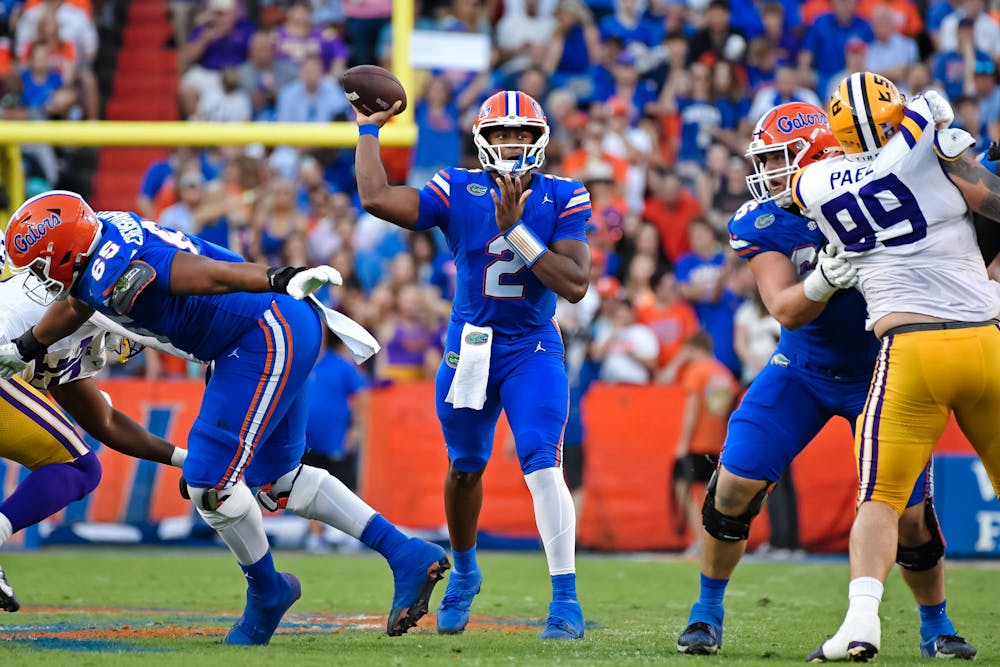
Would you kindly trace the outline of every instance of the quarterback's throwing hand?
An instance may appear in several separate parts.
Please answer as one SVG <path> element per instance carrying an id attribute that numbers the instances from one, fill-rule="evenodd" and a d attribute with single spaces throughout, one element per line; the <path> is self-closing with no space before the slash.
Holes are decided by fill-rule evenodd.
<path id="1" fill-rule="evenodd" d="M 9 379 L 24 370 L 28 364 L 22 357 L 16 345 L 12 342 L 8 342 L 0 345 L 0 378 L 5 379 Z"/>
<path id="2" fill-rule="evenodd" d="M 298 272 L 289 279 L 287 286 L 287 294 L 298 300 L 306 298 L 321 288 L 325 284 L 342 285 L 342 277 L 336 269 L 327 265 L 322 265 Z"/>

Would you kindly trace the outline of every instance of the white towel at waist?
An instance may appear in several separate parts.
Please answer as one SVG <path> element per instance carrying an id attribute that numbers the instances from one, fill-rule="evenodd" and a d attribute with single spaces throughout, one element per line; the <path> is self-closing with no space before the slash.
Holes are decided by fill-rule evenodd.
<path id="1" fill-rule="evenodd" d="M 479 327 L 465 322 L 462 332 L 458 363 L 453 380 L 445 400 L 456 408 L 469 408 L 480 411 L 485 404 L 487 387 L 489 376 L 493 332 L 491 327 Z"/>

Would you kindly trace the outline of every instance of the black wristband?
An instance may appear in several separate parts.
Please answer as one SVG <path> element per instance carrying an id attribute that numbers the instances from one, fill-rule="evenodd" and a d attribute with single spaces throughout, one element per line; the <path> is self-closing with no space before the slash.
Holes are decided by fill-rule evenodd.
<path id="1" fill-rule="evenodd" d="M 992 161 L 996 161 L 1000 160 L 1000 143 L 996 142 L 992 142 L 988 148 L 986 152 L 986 156 L 987 160 Z M 1000 169 L 1000 165 L 998 165 L 998 169 Z"/>
<path id="2" fill-rule="evenodd" d="M 296 267 L 285 266 L 281 267 L 272 267 L 267 270 L 268 279 L 271 291 L 283 294 L 287 294 L 287 287 L 289 282 L 292 277 L 300 272 L 305 270 L 305 267 Z"/>
<path id="3" fill-rule="evenodd" d="M 24 361 L 29 362 L 43 357 L 47 350 L 48 345 L 44 345 L 35 337 L 31 327 L 20 336 L 12 341 L 16 346 L 21 357 Z"/>

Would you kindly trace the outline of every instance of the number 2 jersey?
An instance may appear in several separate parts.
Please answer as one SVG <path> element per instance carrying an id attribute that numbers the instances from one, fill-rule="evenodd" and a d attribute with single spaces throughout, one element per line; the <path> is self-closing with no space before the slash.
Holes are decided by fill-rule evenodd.
<path id="1" fill-rule="evenodd" d="M 161 342 L 155 347 L 205 362 L 211 361 L 218 356 L 250 327 L 255 326 L 274 298 L 273 294 L 234 293 L 207 296 L 175 295 L 170 292 L 171 267 L 176 253 L 187 252 L 222 261 L 243 262 L 241 257 L 221 247 L 174 230 L 162 228 L 132 212 L 97 212 L 102 228 L 98 248 L 71 294 L 126 329 Z"/>
<path id="2" fill-rule="evenodd" d="M 870 376 L 878 351 L 878 342 L 874 335 L 865 329 L 866 301 L 856 289 L 836 291 L 816 320 L 792 331 L 782 327 L 778 344 L 772 363 L 786 364 L 844 378 Z M 730 244 L 738 256 L 748 260 L 763 252 L 776 252 L 788 257 L 794 266 L 800 279 L 815 269 L 817 254 L 825 239 L 816 224 L 769 201 L 761 204 L 751 200 L 742 206 L 729 222 Z"/>
<path id="3" fill-rule="evenodd" d="M 457 267 L 457 281 L 451 321 L 491 327 L 500 334 L 519 335 L 547 324 L 554 316 L 556 297 L 511 250 L 497 225 L 491 191 L 497 191 L 493 172 L 452 168 L 439 171 L 421 191 L 418 230 L 438 227 L 443 231 Z M 547 247 L 560 239 L 573 239 L 586 242 L 585 225 L 591 214 L 590 196 L 581 182 L 533 172 L 529 187 L 533 191 L 525 203 L 522 220 Z"/>
<path id="4" fill-rule="evenodd" d="M 868 304 L 868 328 L 890 312 L 909 312 L 956 321 L 984 321 L 996 316 L 1000 309 L 1000 283 L 990 281 L 976 241 L 972 219 L 963 196 L 944 171 L 940 161 L 954 150 L 943 151 L 926 102 L 920 95 L 907 104 L 901 126 L 874 159 L 866 162 L 852 161 L 840 155 L 808 165 L 793 177 L 793 197 L 808 217 L 816 221 L 831 245 L 841 248 L 860 276 L 858 285 Z"/>

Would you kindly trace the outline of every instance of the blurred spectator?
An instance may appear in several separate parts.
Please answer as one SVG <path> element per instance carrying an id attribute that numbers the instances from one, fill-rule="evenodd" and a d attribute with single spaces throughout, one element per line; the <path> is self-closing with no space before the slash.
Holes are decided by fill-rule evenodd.
<path id="1" fill-rule="evenodd" d="M 181 112 L 186 117 L 195 113 L 199 98 L 209 91 L 221 87 L 222 70 L 228 67 L 239 67 L 247 58 L 249 45 L 255 26 L 247 19 L 241 16 L 236 0 L 208 0 L 206 10 L 199 15 L 196 26 L 192 32 L 187 43 L 180 49 L 178 56 L 180 70 L 183 72 L 180 83 L 180 93 Z"/>
<path id="2" fill-rule="evenodd" d="M 259 31 L 252 36 L 248 49 L 248 60 L 239 66 L 240 87 L 249 93 L 253 104 L 253 120 L 274 120 L 277 93 L 297 77 L 298 65 L 286 60 L 279 61 L 274 58 L 274 39 L 271 33 Z"/>
<path id="3" fill-rule="evenodd" d="M 869 44 L 874 38 L 870 24 L 857 14 L 857 0 L 832 0 L 832 12 L 818 17 L 806 33 L 804 47 L 799 56 L 799 72 L 805 74 L 815 70 L 815 90 L 826 90 L 833 75 L 844 68 L 845 60 L 844 51 L 847 40 L 854 36 Z"/>
<path id="4" fill-rule="evenodd" d="M 868 46 L 866 69 L 884 76 L 893 81 L 905 80 L 908 70 L 918 59 L 918 49 L 914 40 L 901 34 L 896 23 L 896 14 L 889 6 L 876 6 L 872 9 L 870 20 L 874 38 Z"/>
<path id="5" fill-rule="evenodd" d="M 653 302 L 637 309 L 637 320 L 648 327 L 655 335 L 659 344 L 657 359 L 657 367 L 663 369 L 672 361 L 684 342 L 700 329 L 696 314 L 691 305 L 682 298 L 674 273 L 667 272 L 660 277 L 655 290 Z"/>
<path id="6" fill-rule="evenodd" d="M 659 348 L 657 340 L 652 331 L 644 325 L 636 323 L 633 306 L 627 298 L 622 297 L 615 300 L 611 310 L 609 320 L 602 326 L 595 330 L 593 342 L 591 346 L 591 357 L 600 364 L 599 376 L 602 381 L 610 383 L 639 384 L 649 383 L 655 370 Z"/>
<path id="7" fill-rule="evenodd" d="M 688 338 L 671 363 L 661 375 L 661 381 L 678 382 L 685 391 L 685 405 L 681 431 L 674 450 L 673 489 L 677 502 L 683 507 L 693 538 L 686 551 L 689 556 L 700 553 L 701 504 L 692 494 L 693 484 L 706 485 L 717 468 L 720 451 L 725 440 L 727 421 L 738 392 L 738 386 L 731 372 L 713 356 L 713 344 L 711 336 L 701 330 Z"/>
<path id="8" fill-rule="evenodd" d="M 608 123 L 602 146 L 603 154 L 613 156 L 628 163 L 623 190 L 623 195 L 629 210 L 637 212 L 642 211 L 647 168 L 652 158 L 655 146 L 652 137 L 642 128 L 630 126 L 630 107 L 628 103 L 618 98 L 612 98 L 607 102 Z"/>
<path id="9" fill-rule="evenodd" d="M 345 43 L 333 28 L 323 28 L 314 25 L 312 19 L 312 8 L 307 0 L 297 0 L 288 7 L 285 14 L 285 20 L 274 32 L 275 59 L 280 63 L 286 63 L 298 69 L 307 56 L 319 57 L 322 61 L 325 72 L 336 79 L 340 78 L 346 68 L 349 50 Z"/>
<path id="10" fill-rule="evenodd" d="M 955 116 L 953 126 L 966 130 L 976 139 L 976 150 L 983 150 L 989 145 L 988 130 L 988 124 L 980 114 L 980 102 L 973 96 L 963 96 L 952 100 Z"/>
<path id="11" fill-rule="evenodd" d="M 341 341 L 325 329 L 325 350 L 312 370 L 308 382 L 308 412 L 306 430 L 306 448 L 301 463 L 326 470 L 352 490 L 357 490 L 358 456 L 366 440 L 369 404 L 368 384 L 352 360 L 348 359 L 346 351 Z M 327 547 L 322 536 L 326 526 L 320 522 L 312 521 L 305 547 L 311 551 L 323 551 Z"/>
<path id="12" fill-rule="evenodd" d="M 973 37 L 975 48 L 985 52 L 995 61 L 1000 59 L 1000 26 L 986 11 L 986 6 L 984 0 L 961 0 L 955 4 L 955 11 L 947 16 L 942 20 L 938 34 L 937 47 L 940 51 L 953 51 L 958 49 L 957 39 L 958 25 L 963 18 L 973 19 Z"/>
<path id="13" fill-rule="evenodd" d="M 483 5 L 477 0 L 451 0 L 449 8 L 439 22 L 439 29 L 447 31 L 475 33 L 490 35 L 492 31 L 489 18 Z"/>
<path id="14" fill-rule="evenodd" d="M 735 151 L 741 151 L 745 148 L 746 138 L 753 129 L 746 117 L 750 109 L 751 102 L 744 80 L 742 70 L 731 62 L 723 60 L 715 63 L 712 68 L 712 79 L 713 95 L 719 108 L 721 116 L 720 127 L 717 134 L 718 139 Z"/>
<path id="15" fill-rule="evenodd" d="M 26 10 L 17 21 L 15 34 L 16 40 L 15 52 L 20 54 L 27 51 L 27 43 L 35 40 L 38 33 L 37 25 L 47 14 L 53 14 L 58 25 L 61 39 L 74 44 L 78 59 L 89 66 L 94 61 L 98 46 L 98 35 L 92 19 L 87 13 L 72 4 L 58 0 L 45 0 Z"/>
<path id="16" fill-rule="evenodd" d="M 28 109 L 29 118 L 36 120 L 44 120 L 54 115 L 64 116 L 75 101 L 75 95 L 71 89 L 65 88 L 62 75 L 58 69 L 53 69 L 50 63 L 48 46 L 38 44 L 33 50 L 25 66 L 20 68 L 21 97 L 22 104 Z M 65 95 L 58 95 L 59 91 L 63 91 Z"/>
<path id="17" fill-rule="evenodd" d="M 450 300 L 453 298 L 455 289 L 455 264 L 454 260 L 449 252 L 438 250 L 433 233 L 428 231 L 418 231 L 410 234 L 408 238 L 408 248 L 415 265 L 417 278 L 420 284 L 432 286 L 437 289 L 439 298 Z"/>
<path id="18" fill-rule="evenodd" d="M 869 45 L 857 38 L 850 38 L 845 45 L 845 68 L 829 78 L 829 88 L 825 92 L 825 99 L 833 95 L 841 81 L 852 73 L 865 70 L 867 66 Z"/>
<path id="19" fill-rule="evenodd" d="M 754 97 L 749 112 L 749 122 L 754 123 L 769 109 L 775 106 L 791 102 L 803 102 L 825 108 L 825 104 L 821 102 L 816 93 L 812 90 L 801 85 L 799 71 L 789 66 L 779 66 L 776 72 L 774 84 L 761 88 Z M 840 81 L 835 75 L 829 78 L 835 83 Z"/>
<path id="20" fill-rule="evenodd" d="M 173 42 L 176 47 L 187 43 L 189 37 L 199 10 L 200 0 L 169 0 L 169 9 L 173 30 Z"/>
<path id="21" fill-rule="evenodd" d="M 766 366 L 775 350 L 781 331 L 781 326 L 767 311 L 763 303 L 758 290 L 754 287 L 749 298 L 737 309 L 734 321 L 734 347 L 742 365 L 741 383 L 747 387 Z"/>
<path id="22" fill-rule="evenodd" d="M 733 346 L 733 320 L 741 299 L 726 287 L 733 268 L 733 255 L 720 243 L 717 233 L 705 218 L 696 218 L 688 225 L 688 231 L 691 251 L 680 257 L 675 265 L 675 274 L 680 285 L 682 295 L 692 303 L 703 329 L 712 336 L 716 357 L 721 361 L 736 375 L 740 374 L 739 360 Z"/>
<path id="23" fill-rule="evenodd" d="M 589 87 L 588 74 L 590 67 L 599 61 L 601 49 L 600 36 L 589 9 L 579 0 L 560 0 L 555 13 L 556 25 L 542 62 L 543 68 L 550 73 L 553 87 L 568 86 L 581 93 Z"/>
<path id="24" fill-rule="evenodd" d="M 324 76 L 322 61 L 318 56 L 306 56 L 301 65 L 298 79 L 288 84 L 280 91 L 277 101 L 276 120 L 280 122 L 315 122 L 324 123 L 346 118 L 350 105 L 339 83 Z"/>
<path id="25" fill-rule="evenodd" d="M 895 31 L 909 38 L 916 38 L 923 30 L 924 25 L 920 10 L 913 0 L 860 0 L 858 11 L 859 15 L 873 23 L 873 16 L 877 8 L 888 9 L 892 14 L 892 23 Z"/>
<path id="26" fill-rule="evenodd" d="M 956 34 L 956 50 L 944 50 L 937 53 L 934 62 L 934 79 L 942 86 L 947 97 L 952 100 L 966 93 L 972 94 L 973 78 L 977 62 L 990 60 L 990 56 L 975 47 L 973 29 L 976 20 L 966 17 L 958 22 Z"/>
<path id="27" fill-rule="evenodd" d="M 707 149 L 721 132 L 722 115 L 713 94 L 710 68 L 702 63 L 693 63 L 686 73 L 681 73 L 665 83 L 660 99 L 660 109 L 666 113 L 679 112 L 681 127 L 676 169 L 692 185 L 704 162 Z"/>
<path id="28" fill-rule="evenodd" d="M 221 75 L 221 84 L 219 88 L 210 88 L 199 98 L 195 113 L 191 120 L 215 122 L 249 122 L 253 116 L 253 104 L 250 94 L 240 86 L 239 69 L 230 66 L 223 69 Z"/>
<path id="29" fill-rule="evenodd" d="M 521 11 L 512 11 L 506 5 L 503 16 L 497 24 L 495 32 L 495 45 L 499 49 L 501 58 L 505 63 L 504 68 L 508 71 L 521 71 L 531 65 L 541 64 L 550 45 L 557 26 L 557 19 L 550 14 L 540 13 L 540 0 L 525 0 Z"/>
<path id="30" fill-rule="evenodd" d="M 383 380 L 406 382 L 427 380 L 433 377 L 440 359 L 436 337 L 438 327 L 432 321 L 428 321 L 424 298 L 418 285 L 411 283 L 401 285 L 393 294 L 394 307 L 379 328 L 378 336 L 384 351 L 379 357 L 378 377 Z"/>
<path id="31" fill-rule="evenodd" d="M 196 235 L 200 232 L 201 224 L 196 214 L 203 200 L 203 190 L 204 180 L 199 170 L 195 168 L 183 172 L 177 181 L 177 189 L 178 201 L 164 209 L 157 222 L 164 227 L 177 230 L 190 235 Z"/>
<path id="32" fill-rule="evenodd" d="M 982 134 L 984 140 L 978 146 L 984 150 L 989 144 L 989 126 L 1000 120 L 1000 89 L 997 85 L 997 68 L 993 61 L 986 59 L 977 59 L 974 66 L 973 83 L 973 96 L 979 100 L 979 116 L 983 124 Z"/>
<path id="33" fill-rule="evenodd" d="M 671 262 L 675 265 L 680 257 L 690 250 L 688 227 L 693 220 L 702 215 L 702 208 L 695 196 L 683 186 L 677 174 L 671 170 L 662 168 L 649 173 L 649 188 L 650 196 L 646 199 L 643 218 L 657 226 L 664 251 Z"/>
<path id="34" fill-rule="evenodd" d="M 281 261 L 283 246 L 290 237 L 306 235 L 307 228 L 307 219 L 296 207 L 296 191 L 294 181 L 282 178 L 271 180 L 262 199 L 254 212 L 252 224 L 252 235 L 249 255 L 255 261 L 272 265 L 282 265 Z"/>
<path id="35" fill-rule="evenodd" d="M 703 16 L 703 26 L 691 40 L 689 57 L 691 61 L 699 61 L 709 65 L 722 59 L 738 62 L 745 61 L 747 42 L 746 36 L 732 26 L 730 20 L 731 16 L 729 0 L 710 0 Z M 759 26 L 759 18 L 752 3 L 742 2 L 741 5 L 748 5 Z"/>
<path id="36" fill-rule="evenodd" d="M 375 47 L 382 29 L 388 26 L 391 17 L 392 7 L 392 0 L 351 0 L 344 3 L 344 13 L 346 17 L 346 36 L 351 49 L 350 54 L 350 65 L 369 64 L 374 64 L 376 60 L 376 54 Z"/>
<path id="37" fill-rule="evenodd" d="M 644 16 L 642 3 L 638 0 L 614 0 L 614 14 L 602 18 L 598 23 L 600 36 L 603 41 L 614 38 L 618 40 L 625 46 L 626 50 L 634 54 L 643 52 L 647 49 L 657 46 L 663 39 L 663 25 Z"/>
<path id="38" fill-rule="evenodd" d="M 140 190 L 136 202 L 136 210 L 143 216 L 149 219 L 157 220 L 163 209 L 176 201 L 173 178 L 175 174 L 179 174 L 187 163 L 193 161 L 199 165 L 205 181 L 212 181 L 218 173 L 203 151 L 189 147 L 177 147 L 172 149 L 168 158 L 152 163 L 145 171 L 140 186 Z"/>
<path id="39" fill-rule="evenodd" d="M 729 220 L 739 207 L 745 202 L 747 197 L 746 178 L 748 174 L 749 166 L 746 160 L 735 156 L 729 158 L 725 164 L 726 170 L 716 186 L 710 189 L 710 198 L 708 202 L 705 215 L 714 228 L 721 231 L 726 229 Z"/>
<path id="40" fill-rule="evenodd" d="M 800 31 L 796 27 L 787 25 L 790 15 L 793 22 L 797 14 L 797 8 L 789 7 L 790 12 L 785 9 L 791 3 L 768 1 L 761 6 L 761 16 L 763 31 L 762 38 L 772 46 L 777 63 L 786 64 L 794 66 L 797 61 L 799 52 L 803 45 Z"/>
<path id="41" fill-rule="evenodd" d="M 636 253 L 628 260 L 624 283 L 624 290 L 627 297 L 637 312 L 653 303 L 654 299 L 653 280 L 656 273 L 656 263 L 654 258 L 647 254 Z M 655 229 L 650 226 L 646 226 L 650 229 Z"/>

